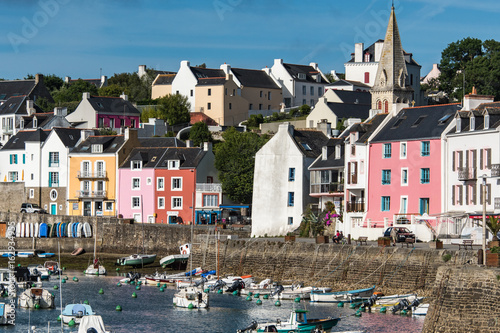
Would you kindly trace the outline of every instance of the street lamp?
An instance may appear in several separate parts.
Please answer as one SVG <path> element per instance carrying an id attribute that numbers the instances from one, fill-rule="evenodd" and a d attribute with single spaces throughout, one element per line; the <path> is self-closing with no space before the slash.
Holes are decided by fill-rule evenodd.
<path id="1" fill-rule="evenodd" d="M 482 177 L 482 183 L 483 187 L 482 189 L 482 193 L 483 203 L 482 201 L 483 209 L 483 218 L 482 229 L 483 237 L 482 241 L 483 261 L 483 265 L 486 265 L 486 198 L 487 190 L 486 181 L 487 175 L 483 174 Z"/>

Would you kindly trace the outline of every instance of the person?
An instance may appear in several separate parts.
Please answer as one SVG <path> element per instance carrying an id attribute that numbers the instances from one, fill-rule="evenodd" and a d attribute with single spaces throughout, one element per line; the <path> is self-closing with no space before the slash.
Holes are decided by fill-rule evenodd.
<path id="1" fill-rule="evenodd" d="M 341 243 L 344 237 L 343 233 L 341 230 L 340 232 L 338 240 L 338 243 Z"/>
<path id="2" fill-rule="evenodd" d="M 337 230 L 335 236 L 334 235 L 332 242 L 333 240 L 333 242 L 338 244 L 339 243 L 339 239 L 340 235 L 339 230 Z"/>
<path id="3" fill-rule="evenodd" d="M 390 233 L 391 239 L 392 237 L 393 245 L 394 246 L 396 246 L 397 238 L 397 233 L 396 228 L 393 227 Z"/>

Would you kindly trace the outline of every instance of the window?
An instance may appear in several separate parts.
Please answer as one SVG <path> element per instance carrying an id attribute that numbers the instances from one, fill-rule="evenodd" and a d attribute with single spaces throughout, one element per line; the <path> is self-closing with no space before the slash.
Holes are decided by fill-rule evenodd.
<path id="1" fill-rule="evenodd" d="M 113 203 L 111 202 L 106 202 L 105 205 L 105 211 L 113 211 Z"/>
<path id="2" fill-rule="evenodd" d="M 26 156 L 27 155 L 23 154 L 23 164 L 27 163 L 26 162 Z"/>
<path id="3" fill-rule="evenodd" d="M 232 108 L 232 103 L 229 103 L 229 110 L 233 109 Z"/>
<path id="4" fill-rule="evenodd" d="M 157 190 L 164 190 L 164 179 L 163 177 L 159 177 L 158 179 L 157 177 Z"/>
<path id="5" fill-rule="evenodd" d="M 193 97 L 193 90 L 190 90 L 190 96 Z M 227 94 L 227 89 L 226 91 L 226 96 Z"/>
<path id="6" fill-rule="evenodd" d="M 31 176 L 31 180 L 34 180 L 34 174 L 32 172 Z"/>
<path id="7" fill-rule="evenodd" d="M 259 110 L 262 110 L 262 104 L 259 104 Z"/>
<path id="8" fill-rule="evenodd" d="M 49 152 L 49 167 L 58 167 L 59 165 L 59 152 Z"/>
<path id="9" fill-rule="evenodd" d="M 179 160 L 169 160 L 168 163 L 168 168 L 171 169 L 178 169 L 180 164 Z"/>
<path id="10" fill-rule="evenodd" d="M 312 85 L 310 88 L 310 95 L 313 96 L 314 96 L 314 88 Z"/>
<path id="11" fill-rule="evenodd" d="M 271 100 L 271 91 L 269 91 L 268 94 L 268 100 Z"/>
<path id="12" fill-rule="evenodd" d="M 16 171 L 10 171 L 8 174 L 9 178 L 9 182 L 14 182 L 18 181 L 18 172 Z"/>
<path id="13" fill-rule="evenodd" d="M 132 197 L 132 209 L 135 209 L 140 208 L 140 197 Z"/>
<path id="14" fill-rule="evenodd" d="M 370 53 L 366 52 L 364 56 L 364 62 L 370 62 Z M 366 72 L 365 75 L 366 77 Z"/>
<path id="15" fill-rule="evenodd" d="M 218 205 L 218 195 L 203 195 L 203 207 L 217 207 Z"/>
<path id="16" fill-rule="evenodd" d="M 124 119 L 120 119 L 120 127 L 124 127 L 125 125 L 125 120 Z"/>
<path id="17" fill-rule="evenodd" d="M 383 144 L 383 158 L 391 158 L 392 154 L 392 148 L 390 143 L 386 144 Z"/>
<path id="18" fill-rule="evenodd" d="M 158 209 L 165 209 L 165 198 L 163 197 L 158 197 Z"/>
<path id="19" fill-rule="evenodd" d="M 400 157 L 401 159 L 405 159 L 407 156 L 407 143 L 405 142 L 401 142 L 400 145 Z"/>
<path id="20" fill-rule="evenodd" d="M 289 181 L 291 182 L 295 181 L 295 168 L 289 168 Z"/>
<path id="21" fill-rule="evenodd" d="M 136 120 L 135 119 L 131 119 L 131 127 L 134 128 L 136 127 Z"/>
<path id="22" fill-rule="evenodd" d="M 313 106 L 315 104 L 315 100 L 314 99 L 310 99 L 310 106 Z"/>
<path id="23" fill-rule="evenodd" d="M 57 187 L 59 184 L 59 173 L 57 172 L 49 172 L 49 187 Z"/>
<path id="24" fill-rule="evenodd" d="M 50 194 L 50 198 L 53 202 L 54 201 L 57 199 L 58 195 L 57 190 L 54 189 L 50 191 L 49 196 Z"/>
<path id="25" fill-rule="evenodd" d="M 92 144 L 91 148 L 91 152 L 94 153 L 102 153 L 103 151 L 103 145 L 101 144 Z"/>
<path id="26" fill-rule="evenodd" d="M 134 170 L 141 170 L 142 168 L 142 161 L 132 161 L 131 164 L 131 169 Z"/>
<path id="27" fill-rule="evenodd" d="M 391 184 L 391 170 L 382 170 L 382 185 L 387 185 Z"/>
<path id="28" fill-rule="evenodd" d="M 429 214 L 429 198 L 420 198 L 419 201 L 419 211 L 420 215 L 427 214 Z"/>
<path id="29" fill-rule="evenodd" d="M 208 92 L 208 96 L 211 96 L 211 90 L 209 87 Z"/>
<path id="30" fill-rule="evenodd" d="M 152 181 L 152 178 L 151 177 L 147 177 L 146 182 L 147 185 L 151 185 Z"/>
<path id="31" fill-rule="evenodd" d="M 401 197 L 401 202 L 400 213 L 402 214 L 406 214 L 407 212 L 407 197 Z"/>
<path id="32" fill-rule="evenodd" d="M 369 72 L 365 72 L 364 75 L 364 83 L 367 83 L 367 85 L 370 81 L 370 74 Z"/>
<path id="33" fill-rule="evenodd" d="M 421 171 L 421 184 L 428 184 L 430 181 L 430 169 L 428 168 L 422 168 Z"/>
<path id="34" fill-rule="evenodd" d="M 102 161 L 97 161 L 96 164 L 96 169 L 97 177 L 103 177 L 105 176 L 104 167 L 104 162 Z"/>
<path id="35" fill-rule="evenodd" d="M 252 110 L 253 109 L 253 105 L 251 102 L 249 105 L 249 110 Z"/>
<path id="36" fill-rule="evenodd" d="M 263 95 L 263 91 L 260 91 L 260 96 L 262 99 Z"/>
<path id="37" fill-rule="evenodd" d="M 421 156 L 429 156 L 430 154 L 430 142 L 428 141 L 422 141 L 421 144 Z"/>
<path id="38" fill-rule="evenodd" d="M 401 185 L 408 185 L 408 169 L 401 169 Z"/>
<path id="39" fill-rule="evenodd" d="M 382 196 L 381 199 L 381 211 L 389 211 L 390 209 L 390 197 L 388 196 Z"/>
<path id="40" fill-rule="evenodd" d="M 320 86 L 318 89 L 318 96 L 321 97 L 322 95 L 322 89 Z"/>
<path id="41" fill-rule="evenodd" d="M 182 178 L 172 178 L 172 190 L 182 190 Z"/>
<path id="42" fill-rule="evenodd" d="M 207 110 L 211 110 L 211 103 L 207 103 Z"/>
<path id="43" fill-rule="evenodd" d="M 302 101 L 302 105 L 306 105 L 307 103 L 306 99 L 303 99 Z"/>
<path id="44" fill-rule="evenodd" d="M 182 197 L 173 197 L 172 200 L 172 209 L 182 209 Z"/>
<path id="45" fill-rule="evenodd" d="M 34 198 L 35 192 L 34 194 L 34 189 L 30 189 L 29 192 L 29 198 Z"/>
<path id="46" fill-rule="evenodd" d="M 302 87 L 302 94 L 305 95 L 307 94 L 307 89 L 305 85 L 303 86 Z"/>
<path id="47" fill-rule="evenodd" d="M 10 157 L 10 164 L 17 164 L 17 155 L 15 154 L 11 154 Z"/>
<path id="48" fill-rule="evenodd" d="M 288 217 L 288 225 L 293 225 L 293 217 Z"/>
<path id="49" fill-rule="evenodd" d="M 140 178 L 132 178 L 132 190 L 139 190 L 140 188 Z"/>
<path id="50" fill-rule="evenodd" d="M 100 117 L 99 119 L 98 117 L 98 126 L 99 128 L 103 128 L 104 126 L 104 118 Z"/>
<path id="51" fill-rule="evenodd" d="M 294 192 L 288 192 L 288 205 L 289 207 L 293 207 L 294 205 Z"/>

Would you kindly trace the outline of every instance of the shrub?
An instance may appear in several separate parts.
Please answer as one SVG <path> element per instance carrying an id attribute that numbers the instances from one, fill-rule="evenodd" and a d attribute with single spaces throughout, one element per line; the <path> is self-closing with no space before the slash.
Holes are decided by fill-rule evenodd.
<path id="1" fill-rule="evenodd" d="M 445 262 L 448 262 L 451 258 L 452 257 L 451 254 L 445 254 L 442 256 L 442 260 Z"/>

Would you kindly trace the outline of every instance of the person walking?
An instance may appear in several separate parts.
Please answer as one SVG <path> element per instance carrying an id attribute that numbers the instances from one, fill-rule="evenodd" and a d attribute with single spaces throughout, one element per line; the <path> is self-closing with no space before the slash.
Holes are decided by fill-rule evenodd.
<path id="1" fill-rule="evenodd" d="M 392 237 L 393 245 L 394 246 L 396 246 L 397 238 L 397 232 L 395 228 L 393 227 L 390 233 L 391 239 Z"/>

